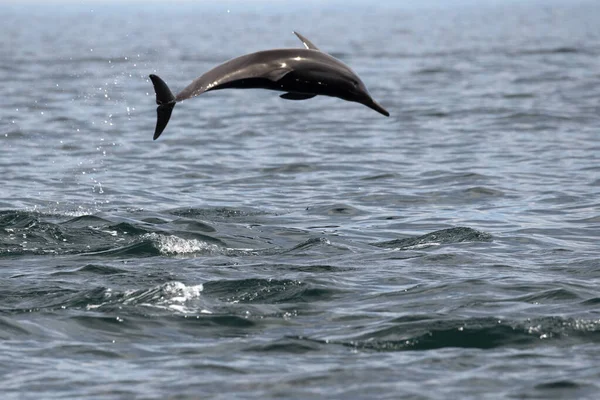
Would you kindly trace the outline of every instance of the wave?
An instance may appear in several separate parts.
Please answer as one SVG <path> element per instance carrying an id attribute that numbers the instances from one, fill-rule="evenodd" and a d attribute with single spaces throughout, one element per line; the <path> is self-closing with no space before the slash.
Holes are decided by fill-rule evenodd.
<path id="1" fill-rule="evenodd" d="M 87 293 L 80 294 L 70 302 L 69 306 L 84 306 L 88 310 L 111 310 L 116 307 L 125 306 L 138 306 L 170 310 L 185 314 L 192 313 L 211 313 L 210 311 L 198 306 L 198 304 L 191 304 L 199 298 L 203 289 L 203 284 L 188 286 L 180 282 L 173 281 L 147 289 L 132 290 L 123 292 L 114 292 L 109 288 L 99 288 Z"/>
<path id="2" fill-rule="evenodd" d="M 354 216 L 359 215 L 364 213 L 360 210 L 347 204 L 334 204 L 332 205 L 325 205 L 313 207 L 308 207 L 307 210 L 310 215 L 317 215 L 340 216 Z"/>
<path id="3" fill-rule="evenodd" d="M 127 270 L 106 265 L 92 264 L 87 264 L 78 268 L 58 271 L 51 274 L 53 276 L 63 276 L 83 274 L 98 275 L 108 275 L 123 274 L 127 273 Z"/>
<path id="4" fill-rule="evenodd" d="M 393 323 L 388 327 L 347 339 L 315 339 L 307 337 L 296 337 L 300 339 L 331 345 L 340 345 L 366 351 L 422 351 L 446 348 L 465 348 L 488 349 L 503 347 L 529 347 L 546 343 L 553 340 L 568 340 L 573 343 L 587 343 L 591 342 L 600 343 L 600 320 L 591 320 L 556 317 L 544 317 L 523 321 L 508 321 L 491 318 L 478 318 L 463 320 L 427 320 L 400 322 Z"/>
<path id="5" fill-rule="evenodd" d="M 568 46 L 560 46 L 558 47 L 545 48 L 531 49 L 525 49 L 508 53 L 511 55 L 541 55 L 564 54 L 584 54 L 589 53 L 581 48 L 572 47 Z"/>
<path id="6" fill-rule="evenodd" d="M 67 255 L 71 254 L 140 257 L 199 253 L 204 254 L 225 253 L 229 251 L 220 240 L 199 232 L 215 231 L 211 226 L 191 221 L 187 222 L 175 221 L 172 226 L 181 228 L 175 234 L 165 231 L 146 221 L 117 222 L 93 215 L 78 215 L 63 221 L 64 217 L 69 215 L 45 214 L 35 211 L 0 211 L 0 256 L 45 255 Z"/>
<path id="7" fill-rule="evenodd" d="M 295 303 L 303 303 L 328 300 L 337 293 L 337 290 L 329 288 L 313 286 L 301 281 L 286 279 L 263 279 L 252 278 L 252 279 L 231 280 L 204 282 L 204 286 L 206 295 L 227 303 L 234 304 L 272 304 Z"/>
<path id="8" fill-rule="evenodd" d="M 269 214 L 264 211 L 248 208 L 211 207 L 207 208 L 179 208 L 168 211 L 169 214 L 187 218 L 194 220 L 200 218 L 209 219 L 213 221 L 218 220 L 228 220 L 238 218 L 243 218 L 253 216 L 265 215 Z"/>
<path id="9" fill-rule="evenodd" d="M 45 214 L 35 211 L 0 211 L 0 257 L 10 257 L 28 255 L 70 255 L 115 257 L 119 258 L 169 256 L 225 255 L 230 257 L 291 255 L 297 256 L 311 254 L 342 254 L 352 252 L 351 243 L 333 242 L 324 236 L 306 238 L 309 232 L 293 230 L 302 241 L 281 246 L 272 246 L 275 239 L 241 234 L 238 228 L 238 217 L 247 225 L 247 217 L 256 215 L 255 211 L 219 208 L 215 209 L 185 209 L 168 211 L 172 215 L 177 215 L 175 219 L 142 216 L 138 219 L 115 217 L 116 221 L 103 216 L 91 215 L 66 216 L 55 214 Z M 492 241 L 489 234 L 465 227 L 457 227 L 432 232 L 424 235 L 371 244 L 376 247 L 407 249 L 454 243 Z M 342 204 L 318 206 L 308 211 L 313 214 L 352 217 L 362 213 L 358 209 Z M 217 219 L 237 219 L 227 223 L 234 225 L 227 237 L 245 248 L 231 248 L 220 238 L 214 225 L 221 222 L 206 222 L 197 218 L 206 218 L 208 214 Z M 475 187 L 471 192 L 480 195 L 488 195 L 487 191 Z M 228 232 L 230 228 L 224 225 L 223 231 Z"/>
<path id="10" fill-rule="evenodd" d="M 187 315 L 199 315 L 210 314 L 223 317 L 242 317 L 257 316 L 261 318 L 267 316 L 288 318 L 296 313 L 295 309 L 281 310 L 278 305 L 290 304 L 296 307 L 300 304 L 327 300 L 336 295 L 338 290 L 308 284 L 302 281 L 286 279 L 254 279 L 215 280 L 192 285 L 174 281 L 140 289 L 126 289 L 100 286 L 85 290 L 67 289 L 62 286 L 54 286 L 28 293 L 27 298 L 17 297 L 11 307 L 5 307 L 0 310 L 2 314 L 19 314 L 35 312 L 52 313 L 67 309 L 73 311 L 78 310 L 99 312 L 95 316 L 117 314 L 124 317 L 147 316 L 156 313 L 165 316 L 180 314 Z M 55 277 L 69 276 L 80 273 L 99 275 L 125 274 L 127 272 L 118 268 L 94 265 L 87 265 L 81 268 L 58 271 L 51 275 Z"/>
<path id="11" fill-rule="evenodd" d="M 490 242 L 492 238 L 491 234 L 466 227 L 456 227 L 436 231 L 420 236 L 394 240 L 384 242 L 372 243 L 373 246 L 388 248 L 394 248 L 403 250 L 448 244 L 467 242 Z"/>

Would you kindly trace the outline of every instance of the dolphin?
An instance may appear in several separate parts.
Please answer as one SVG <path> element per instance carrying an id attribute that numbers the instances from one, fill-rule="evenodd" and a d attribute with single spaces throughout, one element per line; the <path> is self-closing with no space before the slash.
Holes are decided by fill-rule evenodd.
<path id="1" fill-rule="evenodd" d="M 298 32 L 293 32 L 302 42 L 306 48 L 291 48 L 260 51 L 235 58 L 215 67 L 194 80 L 175 96 L 164 81 L 155 74 L 149 75 L 155 89 L 157 108 L 157 121 L 153 140 L 157 139 L 166 127 L 176 103 L 192 98 L 209 91 L 231 88 L 245 89 L 252 88 L 259 88 L 286 92 L 279 97 L 289 100 L 304 100 L 320 95 L 335 97 L 348 101 L 360 103 L 388 117 L 390 113 L 373 99 L 362 81 L 349 67 L 339 60 L 320 50 L 309 40 Z"/>

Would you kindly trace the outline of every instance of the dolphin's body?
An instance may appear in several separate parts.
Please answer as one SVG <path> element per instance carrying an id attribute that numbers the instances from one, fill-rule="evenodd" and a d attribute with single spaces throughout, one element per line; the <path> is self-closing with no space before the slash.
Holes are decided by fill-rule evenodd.
<path id="1" fill-rule="evenodd" d="M 305 45 L 306 49 L 296 48 L 260 51 L 235 58 L 210 70 L 195 80 L 175 97 L 164 81 L 156 75 L 150 75 L 156 92 L 157 112 L 157 122 L 153 140 L 158 138 L 166 127 L 175 104 L 184 100 L 192 98 L 208 91 L 230 88 L 260 88 L 287 92 L 279 97 L 290 100 L 302 100 L 321 95 L 331 96 L 363 104 L 388 117 L 388 112 L 371 97 L 362 81 L 349 67 L 335 58 L 321 51 L 302 35 L 294 32 Z"/>

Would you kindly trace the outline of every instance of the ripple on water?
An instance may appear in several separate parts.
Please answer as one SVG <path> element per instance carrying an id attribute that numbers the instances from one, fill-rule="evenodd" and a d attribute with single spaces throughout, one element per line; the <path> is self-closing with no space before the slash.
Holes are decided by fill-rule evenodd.
<path id="1" fill-rule="evenodd" d="M 466 348 L 489 349 L 501 347 L 522 348 L 543 346 L 553 341 L 566 340 L 573 344 L 580 343 L 600 343 L 600 321 L 554 317 L 546 317 L 522 321 L 514 321 L 489 318 L 477 318 L 461 320 L 453 320 L 419 319 L 415 322 L 407 322 L 392 324 L 367 333 L 344 339 L 315 339 L 302 337 L 298 338 L 333 345 L 341 345 L 365 351 L 395 351 L 416 350 L 423 351 L 446 348 Z"/>

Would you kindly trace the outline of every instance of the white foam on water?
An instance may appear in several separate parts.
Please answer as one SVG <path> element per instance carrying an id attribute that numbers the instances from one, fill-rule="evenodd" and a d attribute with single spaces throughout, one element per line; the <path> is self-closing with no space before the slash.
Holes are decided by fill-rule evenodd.
<path id="1" fill-rule="evenodd" d="M 222 248 L 214 244 L 212 244 L 196 239 L 185 239 L 172 235 L 165 235 L 154 233 L 149 233 L 142 236 L 142 239 L 151 240 L 162 254 L 168 255 L 179 254 L 206 253 L 210 253 L 210 254 L 222 252 Z"/>
<path id="2" fill-rule="evenodd" d="M 184 302 L 200 296 L 200 294 L 203 290 L 203 286 L 202 284 L 191 286 L 187 286 L 180 282 L 170 282 L 163 285 L 163 292 L 168 295 L 174 295 L 171 297 L 171 301 L 180 302 Z"/>
<path id="3" fill-rule="evenodd" d="M 394 248 L 394 250 L 415 250 L 436 246 L 440 246 L 441 244 L 442 243 L 434 242 L 429 242 L 425 243 L 421 243 L 409 246 L 401 247 Z"/>
<path id="4" fill-rule="evenodd" d="M 112 305 L 121 304 L 131 306 L 142 306 L 174 311 L 184 314 L 194 314 L 198 313 L 209 314 L 213 313 L 205 308 L 198 309 L 198 305 L 189 303 L 200 298 L 203 288 L 202 284 L 190 286 L 175 281 L 170 282 L 144 290 L 127 290 L 120 296 L 112 292 L 110 288 L 106 289 L 103 301 L 99 304 L 89 304 L 85 307 L 89 310 L 94 310 L 106 305 Z"/>
<path id="5" fill-rule="evenodd" d="M 202 284 L 191 286 L 187 286 L 180 282 L 170 282 L 160 286 L 160 296 L 155 303 L 144 303 L 140 305 L 172 310 L 184 314 L 198 313 L 198 309 L 193 307 L 188 307 L 187 303 L 193 300 L 200 298 L 203 288 Z M 203 309 L 199 313 L 211 313 L 210 311 Z"/>
<path id="6" fill-rule="evenodd" d="M 93 215 L 101 211 L 98 207 L 91 207 L 77 206 L 77 208 L 64 208 L 68 206 L 59 207 L 58 205 L 54 207 L 49 206 L 41 207 L 43 206 L 33 205 L 35 206 L 25 208 L 25 211 L 37 213 L 43 216 L 56 216 L 79 217 Z"/>

